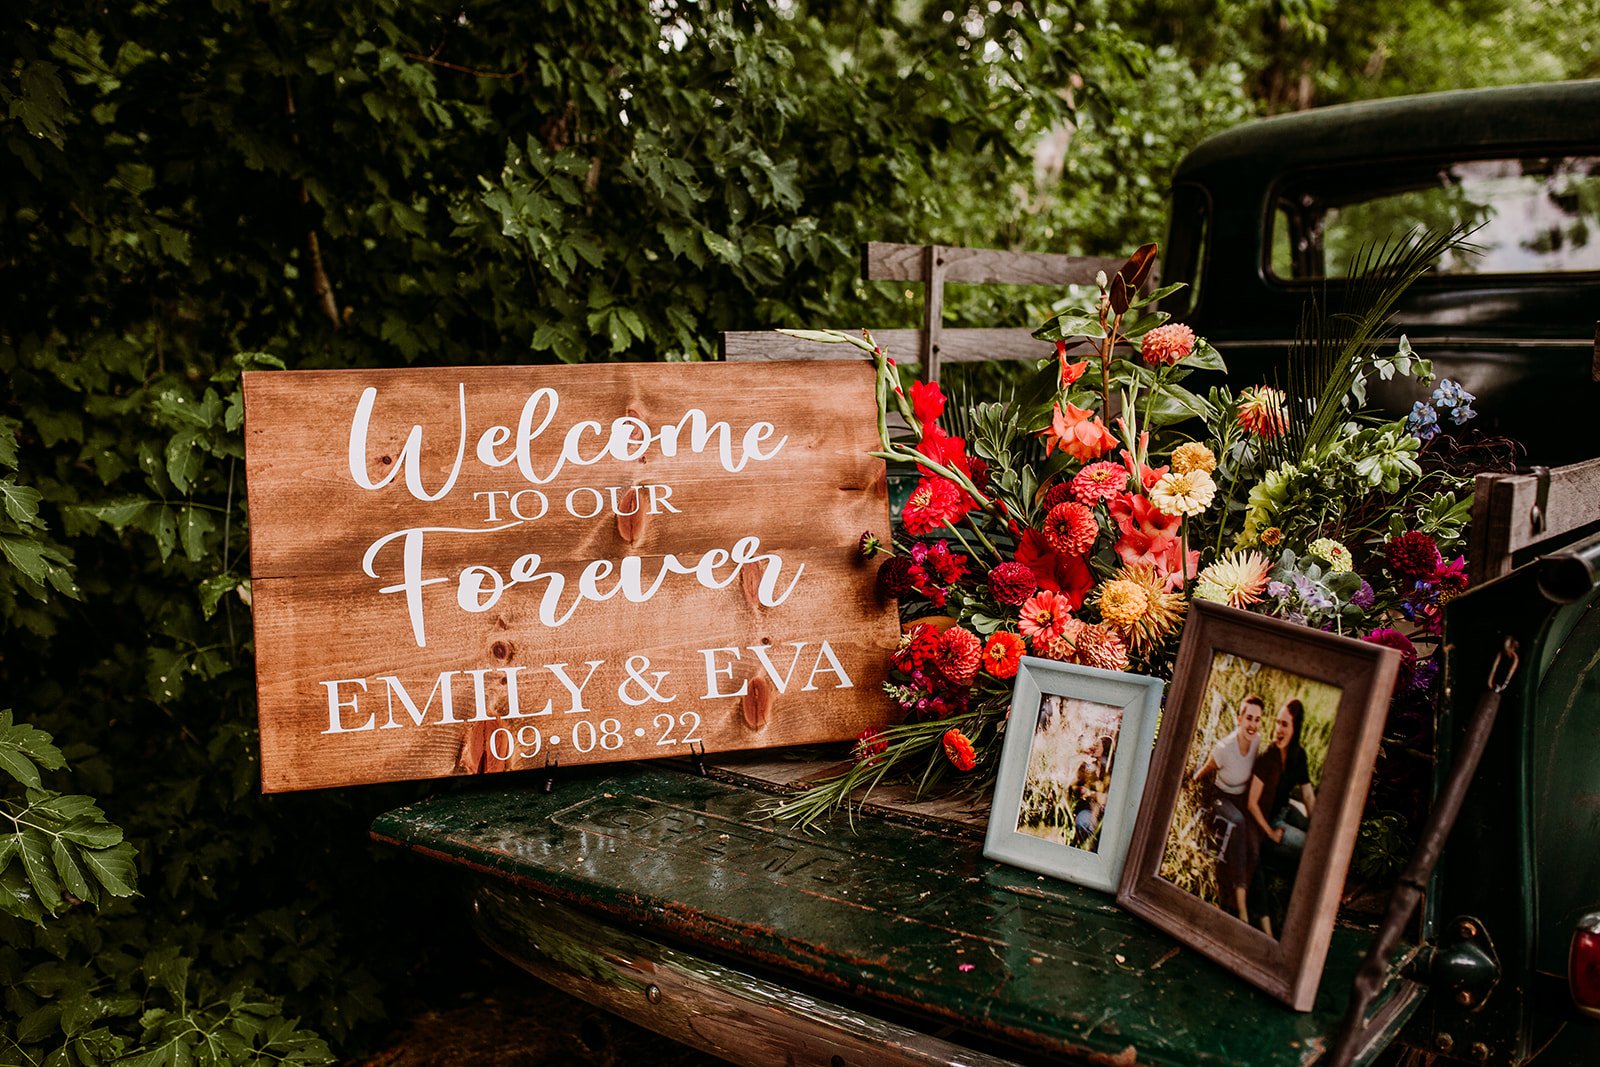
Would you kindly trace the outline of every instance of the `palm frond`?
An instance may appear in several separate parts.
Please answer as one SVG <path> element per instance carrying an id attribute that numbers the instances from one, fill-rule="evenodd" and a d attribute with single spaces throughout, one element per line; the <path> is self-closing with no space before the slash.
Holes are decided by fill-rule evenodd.
<path id="1" fill-rule="evenodd" d="M 1459 225 L 1447 231 L 1415 231 L 1363 246 L 1353 260 L 1336 307 L 1327 289 L 1307 303 L 1279 385 L 1286 394 L 1289 410 L 1289 432 L 1269 444 L 1266 455 L 1271 464 L 1303 460 L 1331 443 L 1347 416 L 1342 402 L 1387 335 L 1394 306 L 1409 287 L 1453 249 L 1476 250 L 1465 241 L 1474 227 Z"/>

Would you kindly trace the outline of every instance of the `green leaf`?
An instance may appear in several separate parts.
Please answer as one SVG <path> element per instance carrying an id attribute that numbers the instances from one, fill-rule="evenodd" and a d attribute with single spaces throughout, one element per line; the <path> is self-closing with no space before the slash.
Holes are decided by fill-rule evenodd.
<path id="1" fill-rule="evenodd" d="M 195 450 L 199 436 L 196 430 L 184 430 L 174 435 L 169 441 L 165 452 L 167 473 L 173 484 L 180 492 L 187 493 L 202 467 L 202 456 Z"/>
<path id="2" fill-rule="evenodd" d="M 134 862 L 135 850 L 130 843 L 124 842 L 111 848 L 86 850 L 81 854 L 83 865 L 105 890 L 114 896 L 123 897 L 133 896 L 136 892 L 137 877 Z"/>
<path id="3" fill-rule="evenodd" d="M 59 770 L 67 765 L 61 751 L 54 745 L 51 735 L 28 724 L 13 723 L 13 713 L 8 709 L 0 712 L 0 768 L 25 786 L 38 789 L 41 785 L 40 769 Z"/>
<path id="4" fill-rule="evenodd" d="M 1150 305 L 1179 290 L 1186 287 L 1187 283 L 1179 282 L 1160 287 L 1143 296 L 1136 299 L 1130 304 L 1131 308 L 1136 309 Z"/>
<path id="5" fill-rule="evenodd" d="M 51 844 L 51 857 L 56 872 L 66 890 L 82 901 L 94 902 L 98 895 L 86 878 L 82 869 L 78 864 L 68 843 L 58 836 Z"/>
<path id="6" fill-rule="evenodd" d="M 237 588 L 240 583 L 236 576 L 228 574 L 214 576 L 203 581 L 198 588 L 199 598 L 204 618 L 208 620 L 213 617 L 222 598 Z"/>
<path id="7" fill-rule="evenodd" d="M 1179 362 L 1181 366 L 1199 370 L 1226 372 L 1227 368 L 1221 354 L 1203 338 L 1197 338 L 1192 353 Z"/>
<path id="8" fill-rule="evenodd" d="M 39 504 L 42 498 L 38 491 L 30 487 L 17 484 L 11 476 L 0 478 L 0 499 L 3 503 L 5 512 L 10 518 L 21 526 L 43 528 L 44 524 L 38 517 Z"/>
<path id="9" fill-rule="evenodd" d="M 41 905 L 20 863 L 0 869 L 0 910 L 15 917 L 38 924 L 42 923 L 47 913 Z"/>
<path id="10" fill-rule="evenodd" d="M 709 251 L 718 259 L 731 265 L 736 265 L 742 260 L 739 246 L 727 238 L 708 230 L 703 230 L 700 237 Z"/>
<path id="11" fill-rule="evenodd" d="M 62 906 L 61 886 L 50 860 L 50 839 L 41 831 L 31 826 L 23 826 L 16 833 L 23 867 L 38 899 L 47 910 L 54 912 Z"/>

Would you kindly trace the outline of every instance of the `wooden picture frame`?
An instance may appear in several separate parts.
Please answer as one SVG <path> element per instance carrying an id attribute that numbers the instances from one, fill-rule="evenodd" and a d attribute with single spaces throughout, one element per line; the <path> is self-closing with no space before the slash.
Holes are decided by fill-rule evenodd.
<path id="1" fill-rule="evenodd" d="M 1184 632 L 1164 716 L 1118 896 L 1119 904 L 1301 1012 L 1313 1007 L 1400 660 L 1393 649 L 1202 601 L 1194 601 Z M 1258 703 L 1258 752 L 1245 763 L 1251 703 Z M 1282 809 L 1265 795 L 1274 768 L 1290 799 Z M 1297 858 L 1291 829 L 1296 799 L 1307 817 Z M 1281 712 L 1294 724 L 1296 700 L 1301 707 L 1287 744 L 1273 744 Z M 1243 765 L 1247 780 L 1243 803 L 1234 792 Z M 1259 812 L 1283 841 L 1269 838 L 1256 819 Z M 1297 763 L 1301 772 L 1281 773 Z"/>
<path id="2" fill-rule="evenodd" d="M 1027 657 L 1019 663 L 983 853 L 986 857 L 1099 890 L 1115 893 L 1124 865 L 1146 779 L 1165 681 L 1157 678 Z"/>

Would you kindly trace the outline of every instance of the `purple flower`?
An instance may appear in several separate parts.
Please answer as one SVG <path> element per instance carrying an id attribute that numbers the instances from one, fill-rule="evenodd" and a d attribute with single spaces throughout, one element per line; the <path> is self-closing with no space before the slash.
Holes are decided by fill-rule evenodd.
<path id="1" fill-rule="evenodd" d="M 1350 603 L 1355 607 L 1365 610 L 1373 606 L 1375 599 L 1375 592 L 1370 583 L 1363 579 L 1357 592 L 1351 596 Z"/>

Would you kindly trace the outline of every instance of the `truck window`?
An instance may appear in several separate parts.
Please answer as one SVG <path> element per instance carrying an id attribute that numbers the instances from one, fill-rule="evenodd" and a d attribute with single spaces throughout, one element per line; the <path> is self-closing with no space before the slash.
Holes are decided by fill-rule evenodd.
<path id="1" fill-rule="evenodd" d="M 1205 260 L 1208 252 L 1211 206 L 1205 190 L 1194 183 L 1181 183 L 1173 187 L 1169 230 L 1165 254 L 1160 266 L 1162 284 L 1185 282 L 1187 287 L 1176 292 L 1161 303 L 1161 309 L 1180 317 L 1192 314 L 1200 299 Z"/>
<path id="2" fill-rule="evenodd" d="M 1438 275 L 1496 275 L 1551 274 L 1600 270 L 1600 157 L 1496 159 L 1409 164 L 1374 164 L 1317 171 L 1287 178 L 1276 191 L 1266 266 L 1275 278 L 1291 281 L 1344 276 L 1361 249 L 1420 226 L 1442 231 L 1460 223 L 1478 227 L 1470 240 L 1482 254 L 1457 249 L 1434 266 Z"/>

